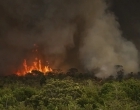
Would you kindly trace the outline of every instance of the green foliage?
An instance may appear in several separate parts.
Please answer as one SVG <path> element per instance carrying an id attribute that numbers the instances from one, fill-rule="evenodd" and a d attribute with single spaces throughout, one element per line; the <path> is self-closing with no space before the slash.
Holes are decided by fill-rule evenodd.
<path id="1" fill-rule="evenodd" d="M 53 78 L 51 79 L 44 76 L 37 78 L 39 77 L 31 77 L 27 76 L 29 77 L 22 77 L 24 78 L 19 77 L 19 79 L 10 79 L 9 77 L 3 82 L 7 82 L 3 86 L 3 88 L 0 88 L 0 110 L 140 110 L 140 80 L 132 79 L 119 81 L 111 80 L 111 82 L 106 82 L 102 83 L 102 84 L 96 81 L 90 80 L 82 80 L 80 79 L 76 80 L 76 79 L 69 76 L 70 77 L 65 79 L 59 78 Z M 41 80 L 43 83 L 43 85 L 41 85 Z M 75 72 L 77 72 L 76 69 Z M 11 83 L 9 83 L 10 80 Z"/>
<path id="2" fill-rule="evenodd" d="M 99 91 L 96 84 L 95 84 L 90 80 L 87 81 L 88 84 L 87 85 L 83 87 L 84 91 L 82 95 L 82 97 L 80 97 L 77 101 L 77 102 L 81 107 L 85 108 L 89 107 L 89 110 L 92 109 L 93 109 L 97 108 L 97 104 L 102 102 L 100 99 L 99 94 L 98 96 L 98 91 Z"/>
<path id="3" fill-rule="evenodd" d="M 127 96 L 131 98 L 131 99 L 140 103 L 140 81 L 139 80 L 129 79 L 131 80 L 124 81 L 122 84 L 122 88 L 127 94 Z"/>
<path id="4" fill-rule="evenodd" d="M 16 100 L 22 102 L 20 101 L 25 101 L 26 99 L 31 97 L 31 96 L 35 94 L 35 90 L 31 88 L 27 87 L 19 87 L 21 88 L 16 88 L 13 92 L 13 94 L 16 99 Z"/>
<path id="5" fill-rule="evenodd" d="M 71 102 L 69 101 L 74 101 L 78 98 L 82 96 L 82 89 L 81 89 L 79 84 L 69 80 L 60 80 L 56 79 L 58 80 L 49 80 L 46 85 L 42 88 L 39 94 L 35 95 L 30 98 L 29 103 L 33 105 L 36 108 L 42 104 L 46 106 L 48 106 L 48 108 L 53 109 L 57 106 L 59 107 L 61 104 L 66 105 L 67 105 Z"/>
<path id="6" fill-rule="evenodd" d="M 16 102 L 15 96 L 14 98 L 12 94 L 6 94 L 0 97 L 0 105 L 3 107 L 8 108 L 8 106 L 12 106 L 16 104 L 17 100 Z"/>
<path id="7" fill-rule="evenodd" d="M 12 106 L 16 104 L 16 99 L 13 95 L 11 89 L 7 88 L 3 88 L 5 89 L 0 89 L 0 107 L 4 107 L 7 108 L 8 106 Z"/>

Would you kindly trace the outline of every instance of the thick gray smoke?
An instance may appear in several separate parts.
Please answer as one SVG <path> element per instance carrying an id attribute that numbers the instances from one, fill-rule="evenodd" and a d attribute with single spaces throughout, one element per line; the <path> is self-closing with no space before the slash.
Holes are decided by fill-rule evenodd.
<path id="1" fill-rule="evenodd" d="M 0 14 L 3 15 L 0 19 L 0 32 L 1 38 L 0 42 L 1 48 L 1 53 L 0 57 L 7 60 L 2 60 L 0 65 L 1 67 L 1 71 L 4 71 L 18 65 L 23 58 L 26 57 L 26 53 L 31 49 L 34 43 L 38 44 L 42 49 L 43 54 L 48 60 L 53 68 L 58 68 L 67 69 L 71 67 L 75 67 L 79 69 L 87 69 L 91 71 L 96 68 L 101 68 L 96 75 L 99 77 L 107 77 L 111 75 L 115 74 L 114 65 L 123 65 L 126 72 L 137 71 L 138 69 L 138 52 L 133 43 L 123 38 L 119 29 L 119 25 L 115 18 L 114 14 L 109 11 L 106 3 L 102 0 L 39 0 L 41 1 L 33 0 L 13 0 L 12 2 L 9 0 L 4 1 L 0 1 L 0 5 L 2 8 Z"/>
<path id="2" fill-rule="evenodd" d="M 118 24 L 115 20 L 115 18 L 113 14 L 108 13 L 103 13 L 102 15 L 98 16 L 92 28 L 88 30 L 87 35 L 87 36 L 84 40 L 84 42 L 82 48 L 80 49 L 81 55 L 82 58 L 87 68 L 91 70 L 91 69 L 100 67 L 100 70 L 98 74 L 96 75 L 99 77 L 106 77 L 112 75 L 114 72 L 115 74 L 115 65 L 123 65 L 125 72 L 129 72 L 133 71 L 134 72 L 138 71 L 138 52 L 133 43 L 122 38 L 120 30 L 118 28 Z"/>

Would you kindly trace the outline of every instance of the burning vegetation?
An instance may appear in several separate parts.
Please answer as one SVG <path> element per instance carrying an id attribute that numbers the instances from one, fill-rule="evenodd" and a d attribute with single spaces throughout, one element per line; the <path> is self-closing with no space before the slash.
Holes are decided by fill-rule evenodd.
<path id="1" fill-rule="evenodd" d="M 130 32 L 125 34 L 119 29 L 123 29 L 122 25 L 117 22 L 122 20 L 110 10 L 116 10 L 111 5 L 112 0 L 36 0 L 0 0 L 0 38 L 0 95 L 0 110 L 76 110 L 140 110 L 140 77 L 139 66 L 139 52 L 129 36 L 136 36 L 130 33 L 132 32 L 128 25 L 124 30 Z M 139 31 L 138 20 L 134 20 L 135 22 L 121 22 L 122 24 L 129 23 L 133 30 L 138 30 L 138 35 Z M 137 18 L 128 9 L 129 14 L 124 14 L 124 16 L 131 15 L 128 19 L 133 20 L 133 18 Z M 123 14 L 125 9 L 123 6 L 121 10 L 122 12 L 119 15 Z M 121 3 L 127 6 L 124 1 Z M 119 2 L 117 0 L 113 1 Z M 128 39 L 126 39 L 128 34 Z"/>
<path id="2" fill-rule="evenodd" d="M 92 71 L 95 67 L 100 68 L 96 76 L 101 78 L 108 77 L 115 74 L 114 69 L 114 65 L 122 65 L 126 73 L 135 72 L 139 71 L 139 53 L 137 49 L 131 40 L 130 41 L 124 38 L 123 33 L 116 17 L 110 9 L 110 4 L 107 3 L 106 0 L 63 0 L 45 0 L 36 2 L 33 0 L 29 0 L 27 3 L 23 0 L 18 1 L 16 0 L 10 3 L 7 3 L 12 1 L 7 0 L 5 1 L 1 1 L 2 13 L 1 23 L 1 28 L 0 37 L 1 35 L 0 44 L 1 52 L 0 56 L 1 60 L 0 67 L 0 74 L 6 75 L 14 72 L 18 75 L 25 75 L 27 71 L 29 73 L 33 70 L 41 71 L 42 72 L 51 71 L 51 68 L 60 68 L 66 70 L 72 67 L 77 68 L 83 70 L 81 71 L 87 70 Z M 34 43 L 38 44 L 46 48 L 42 51 L 43 53 L 43 57 L 38 57 L 39 51 L 38 53 L 38 49 L 34 49 L 33 55 L 29 58 L 25 55 L 29 49 L 31 49 Z M 49 65 L 46 61 L 46 58 L 50 63 Z M 20 67 L 16 67 L 20 64 Z"/>
<path id="3" fill-rule="evenodd" d="M 34 59 L 30 62 L 30 59 L 29 61 L 26 59 L 25 58 L 21 67 L 20 67 L 16 73 L 16 75 L 20 76 L 24 76 L 28 73 L 32 73 L 32 71 L 35 71 L 33 70 L 41 72 L 45 75 L 47 72 L 51 72 L 52 70 L 52 69 L 49 65 L 48 61 L 45 62 L 48 64 L 43 64 L 43 60 L 42 62 L 41 57 L 40 59 L 38 54 L 40 54 L 38 51 L 38 47 L 35 43 L 34 45 L 34 49 L 32 51 L 35 57 L 36 58 L 32 58 Z"/>
<path id="4" fill-rule="evenodd" d="M 47 66 L 42 65 L 41 60 L 37 58 L 36 57 L 35 62 L 34 60 L 31 66 L 27 64 L 27 62 L 25 58 L 23 64 L 23 69 L 19 70 L 18 70 L 16 74 L 19 76 L 23 76 L 27 74 L 28 73 L 30 73 L 34 70 L 39 71 L 45 74 L 48 72 L 51 72 L 52 71 L 52 67 L 51 69 L 48 64 Z"/>

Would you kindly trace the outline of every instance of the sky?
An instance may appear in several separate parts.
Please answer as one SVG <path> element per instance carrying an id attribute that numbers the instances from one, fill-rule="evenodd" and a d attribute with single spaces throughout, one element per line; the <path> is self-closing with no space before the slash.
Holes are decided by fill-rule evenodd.
<path id="1" fill-rule="evenodd" d="M 46 58 L 50 63 L 53 68 L 58 68 L 67 69 L 71 67 L 75 67 L 79 69 L 85 69 L 92 70 L 96 67 L 101 67 L 100 72 L 96 75 L 100 77 L 111 75 L 114 70 L 112 69 L 108 70 L 114 65 L 118 64 L 123 65 L 128 72 L 133 71 L 138 71 L 139 65 L 140 38 L 139 40 L 140 32 L 140 14 L 139 10 L 140 0 L 106 0 L 106 2 L 103 0 L 86 0 L 88 1 L 80 0 L 39 0 L 5 0 L 0 2 L 0 70 L 1 74 L 8 74 L 12 71 L 16 70 L 23 60 L 24 58 L 28 58 L 31 50 L 32 50 L 35 43 L 39 46 L 42 56 Z M 133 64 L 133 67 L 130 66 Z"/>
<path id="2" fill-rule="evenodd" d="M 132 0 L 134 1 L 130 0 L 129 1 L 127 0 L 113 0 L 111 9 L 115 14 L 117 18 L 120 25 L 120 27 L 123 33 L 123 36 L 132 41 L 136 44 L 136 46 L 140 51 L 140 45 L 139 47 L 140 41 L 140 37 L 139 39 L 140 35 L 140 11 L 139 13 L 140 7 L 139 7 L 140 5 L 140 1 L 138 0 Z"/>

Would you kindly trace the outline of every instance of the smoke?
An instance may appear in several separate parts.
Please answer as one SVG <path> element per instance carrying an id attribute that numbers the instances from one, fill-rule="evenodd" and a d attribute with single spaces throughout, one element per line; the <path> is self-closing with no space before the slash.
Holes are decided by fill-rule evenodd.
<path id="1" fill-rule="evenodd" d="M 137 71 L 138 69 L 138 52 L 133 43 L 129 41 L 122 37 L 122 34 L 119 28 L 119 25 L 115 18 L 115 15 L 109 11 L 108 6 L 105 1 L 101 0 L 64 0 L 39 0 L 41 1 L 33 0 L 13 0 L 12 2 L 9 0 L 0 1 L 0 5 L 2 9 L 0 12 L 0 15 L 4 15 L 0 19 L 0 29 L 1 41 L 0 39 L 1 53 L 0 58 L 5 59 L 1 61 L 0 67 L 2 72 L 6 72 L 7 70 L 15 67 L 20 64 L 22 60 L 26 55 L 26 53 L 32 49 L 34 43 L 38 44 L 41 48 L 43 56 L 45 56 L 50 63 L 52 68 L 56 68 L 67 69 L 71 67 L 75 67 L 82 70 L 92 70 L 96 68 L 100 68 L 96 75 L 99 77 L 107 77 L 111 75 L 115 74 L 114 66 L 119 64 L 123 66 L 126 72 Z"/>
<path id="2" fill-rule="evenodd" d="M 84 63 L 89 70 L 91 70 L 94 68 L 100 68 L 100 70 L 97 74 L 98 77 L 107 77 L 114 74 L 115 72 L 115 65 L 123 65 L 124 69 L 126 73 L 133 71 L 134 72 L 138 71 L 138 52 L 133 43 L 129 41 L 128 41 L 121 36 L 121 32 L 119 29 L 119 25 L 115 19 L 115 17 L 113 14 L 109 13 L 105 13 L 103 14 L 97 18 L 92 28 L 88 30 L 88 32 L 87 36 L 84 40 L 84 42 L 82 47 L 80 50 L 81 54 L 81 58 L 82 58 Z"/>

